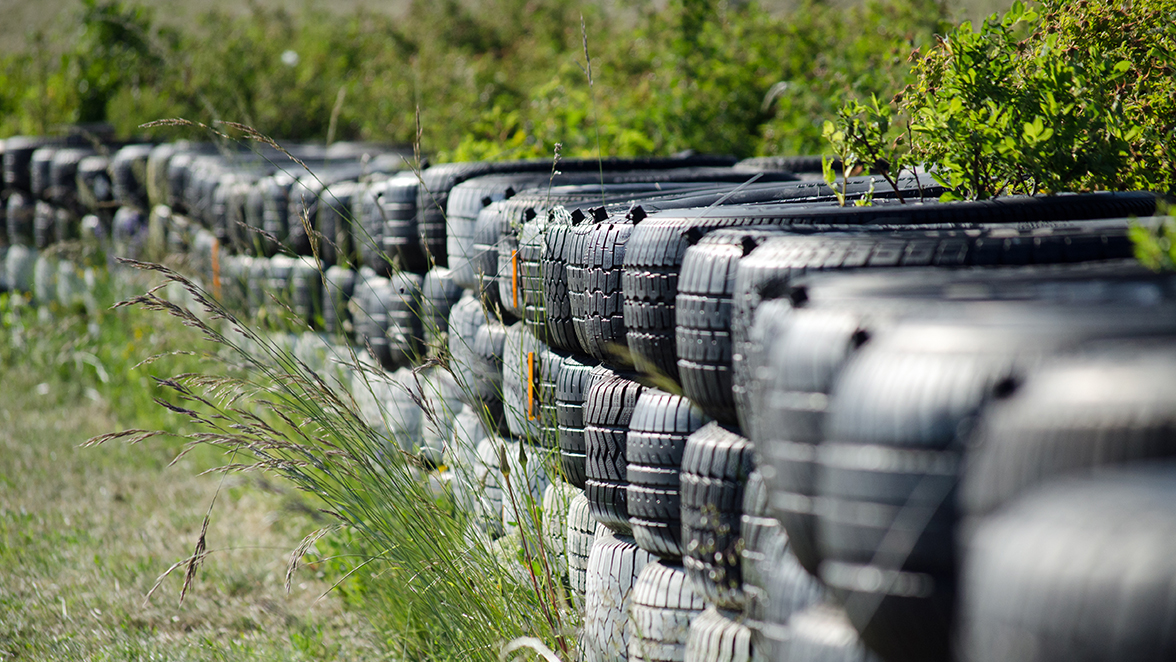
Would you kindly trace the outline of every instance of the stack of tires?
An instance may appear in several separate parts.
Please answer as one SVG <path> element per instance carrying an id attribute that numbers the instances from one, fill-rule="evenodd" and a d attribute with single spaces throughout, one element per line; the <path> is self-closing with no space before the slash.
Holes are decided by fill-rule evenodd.
<path id="1" fill-rule="evenodd" d="M 812 159 L 667 159 L 447 164 L 412 172 L 397 151 L 359 143 L 289 148 L 314 174 L 283 167 L 277 151 L 239 152 L 190 143 L 94 146 L 75 141 L 14 138 L 4 141 L 5 287 L 50 305 L 76 306 L 108 256 L 156 259 L 179 254 L 189 273 L 233 312 L 267 327 L 266 338 L 307 368 L 349 388 L 363 420 L 383 440 L 381 462 L 406 457 L 442 484 L 469 523 L 469 535 L 525 578 L 521 558 L 541 556 L 579 618 L 579 659 L 671 662 L 1169 659 L 1176 653 L 1168 597 L 1176 572 L 1165 553 L 1176 540 L 1176 473 L 1165 463 L 1176 450 L 1176 278 L 1144 271 L 1131 259 L 1130 220 L 1155 214 L 1151 194 L 1107 192 L 944 204 L 927 176 L 900 178 L 893 190 L 875 190 L 870 206 L 840 206 L 830 187 L 803 174 L 817 165 Z M 867 176 L 845 183 L 851 198 L 876 188 Z"/>

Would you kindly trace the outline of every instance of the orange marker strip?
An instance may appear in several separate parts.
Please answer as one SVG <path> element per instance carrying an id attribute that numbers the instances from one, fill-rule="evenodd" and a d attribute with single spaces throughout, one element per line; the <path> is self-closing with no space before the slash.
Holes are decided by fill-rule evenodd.
<path id="1" fill-rule="evenodd" d="M 518 309 L 519 305 L 518 300 L 518 252 L 517 250 L 512 253 L 512 286 L 513 308 Z"/>
<path id="2" fill-rule="evenodd" d="M 528 352 L 527 358 L 528 368 L 528 399 L 527 414 L 529 420 L 537 420 L 534 411 L 534 352 Z"/>
<path id="3" fill-rule="evenodd" d="M 219 252 L 219 241 L 214 238 L 212 242 L 211 253 L 212 283 L 214 296 L 219 300 L 221 297 L 221 282 Z"/>

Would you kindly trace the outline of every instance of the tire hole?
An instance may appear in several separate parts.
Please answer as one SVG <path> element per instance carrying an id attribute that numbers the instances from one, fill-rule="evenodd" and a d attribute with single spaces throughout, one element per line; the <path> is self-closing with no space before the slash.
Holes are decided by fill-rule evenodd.
<path id="1" fill-rule="evenodd" d="M 1010 376 L 997 382 L 993 387 L 992 394 L 995 399 L 1006 399 L 1010 397 L 1016 392 L 1020 385 L 1016 377 Z"/>

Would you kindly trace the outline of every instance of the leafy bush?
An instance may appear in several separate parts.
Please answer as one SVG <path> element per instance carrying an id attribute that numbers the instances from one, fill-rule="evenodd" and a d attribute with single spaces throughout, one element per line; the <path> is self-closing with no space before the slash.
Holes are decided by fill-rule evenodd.
<path id="1" fill-rule="evenodd" d="M 835 153 L 849 149 L 862 161 L 881 156 L 895 165 L 912 162 L 927 165 L 939 180 L 967 198 L 1104 189 L 1139 189 L 1170 193 L 1176 188 L 1171 148 L 1176 110 L 1176 86 L 1171 75 L 1176 71 L 1176 4 L 1170 0 L 1080 0 L 1045 0 L 1034 10 L 1018 0 L 1006 14 L 986 19 L 976 32 L 968 22 L 952 30 L 915 64 L 916 81 L 888 105 L 851 103 L 843 107 L 837 126 L 826 131 L 829 138 L 842 137 L 843 144 L 834 144 Z"/>

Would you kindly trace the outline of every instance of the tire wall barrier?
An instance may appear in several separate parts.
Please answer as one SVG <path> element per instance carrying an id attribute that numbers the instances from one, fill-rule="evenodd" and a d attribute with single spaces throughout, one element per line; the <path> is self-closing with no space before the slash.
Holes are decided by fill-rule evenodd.
<path id="1" fill-rule="evenodd" d="M 170 261 L 239 316 L 266 327 L 267 338 L 311 370 L 350 389 L 360 417 L 381 441 L 380 462 L 410 456 L 468 521 L 469 541 L 493 546 L 510 565 L 515 544 L 537 551 L 567 597 L 581 660 L 945 662 L 964 660 L 1170 659 L 1176 655 L 1166 590 L 1176 575 L 1172 456 L 1176 451 L 1176 276 L 1147 272 L 1132 261 L 1131 218 L 1149 224 L 1157 201 L 1139 192 L 1105 192 L 947 203 L 928 176 L 900 178 L 904 203 L 880 186 L 870 207 L 840 207 L 826 185 L 796 177 L 820 164 L 811 157 L 768 157 L 741 162 L 719 157 L 561 161 L 557 175 L 548 160 L 446 164 L 411 172 L 397 151 L 368 145 L 290 146 L 315 176 L 278 167 L 278 155 L 192 143 L 93 145 L 66 139 L 18 137 L 3 141 L 3 289 L 61 311 L 91 307 L 100 274 L 123 269 L 114 257 Z M 846 183 L 855 197 L 876 185 L 864 176 Z"/>

